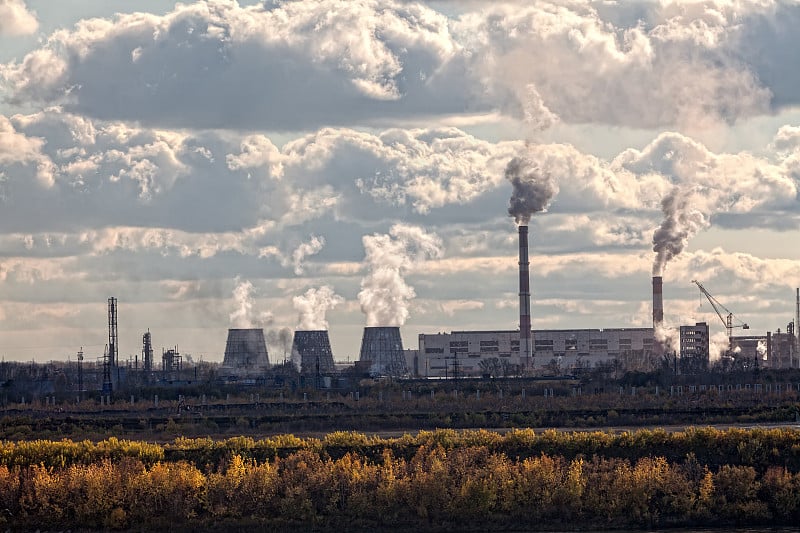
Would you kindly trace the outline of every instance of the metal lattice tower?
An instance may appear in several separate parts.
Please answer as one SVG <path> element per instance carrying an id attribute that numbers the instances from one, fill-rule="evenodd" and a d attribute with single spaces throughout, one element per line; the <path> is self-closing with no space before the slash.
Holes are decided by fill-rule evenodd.
<path id="1" fill-rule="evenodd" d="M 179 352 L 177 345 L 174 349 L 162 350 L 162 371 L 164 379 L 179 379 L 180 373 L 182 369 L 182 357 Z"/>
<path id="2" fill-rule="evenodd" d="M 143 348 L 142 353 L 144 369 L 145 372 L 152 372 L 153 356 L 154 355 L 152 345 L 151 334 L 148 330 L 143 336 Z"/>
<path id="3" fill-rule="evenodd" d="M 79 401 L 83 399 L 82 397 L 83 391 L 83 370 L 82 365 L 83 367 L 84 353 L 82 348 L 77 352 L 78 370 L 78 395 Z"/>
<path id="4" fill-rule="evenodd" d="M 116 367 L 118 363 L 118 357 L 117 308 L 117 300 L 114 296 L 108 299 L 108 328 L 109 333 L 108 346 L 108 355 L 112 369 Z"/>
<path id="5" fill-rule="evenodd" d="M 103 361 L 103 375 L 102 392 L 104 396 L 110 395 L 113 389 L 111 377 L 111 361 L 110 352 L 107 345 L 104 350 Z"/>
<path id="6" fill-rule="evenodd" d="M 377 375 L 386 375 L 394 377 L 404 376 L 408 373 L 399 327 L 365 327 L 361 347 L 359 362 L 371 361 L 371 373 Z"/>

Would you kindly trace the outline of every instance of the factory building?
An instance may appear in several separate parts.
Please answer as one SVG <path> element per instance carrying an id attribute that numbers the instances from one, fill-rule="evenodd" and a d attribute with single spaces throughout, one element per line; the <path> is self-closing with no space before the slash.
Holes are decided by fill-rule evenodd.
<path id="1" fill-rule="evenodd" d="M 795 352 L 796 341 L 793 329 L 793 324 L 790 324 L 789 332 L 781 333 L 779 329 L 776 333 L 767 333 L 767 343 L 768 349 L 766 366 L 769 368 L 797 368 L 797 355 Z"/>
<path id="2" fill-rule="evenodd" d="M 653 328 L 619 328 L 612 329 L 534 330 L 532 336 L 534 340 L 531 369 L 537 373 L 566 374 L 582 369 L 588 369 L 618 359 L 625 362 L 628 368 L 647 368 L 651 363 L 655 355 Z M 520 333 L 516 330 L 504 331 L 456 331 L 449 333 L 419 334 L 419 347 L 413 368 L 417 376 L 426 377 L 480 376 L 488 374 L 498 376 L 510 376 L 519 375 L 527 369 L 525 356 L 520 352 Z"/>
<path id="3" fill-rule="evenodd" d="M 709 360 L 710 348 L 709 325 L 705 322 L 699 322 L 692 326 L 688 325 L 680 326 L 680 348 L 681 370 L 685 373 L 696 373 L 707 369 Z"/>
<path id="4" fill-rule="evenodd" d="M 798 355 L 795 351 L 796 339 L 793 331 L 782 333 L 779 329 L 776 333 L 770 332 L 762 336 L 737 336 L 731 337 L 731 354 L 734 360 L 747 362 L 749 364 L 757 364 L 760 368 L 798 368 Z"/>
<path id="5" fill-rule="evenodd" d="M 745 336 L 732 336 L 730 339 L 730 354 L 734 360 L 743 361 L 747 361 L 748 365 L 757 364 L 762 367 L 767 361 L 768 345 L 768 336 L 754 335 L 749 335 Z"/>

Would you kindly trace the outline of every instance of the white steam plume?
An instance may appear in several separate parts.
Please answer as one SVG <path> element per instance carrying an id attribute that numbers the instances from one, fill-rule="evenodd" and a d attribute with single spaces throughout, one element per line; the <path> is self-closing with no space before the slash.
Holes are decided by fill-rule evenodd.
<path id="1" fill-rule="evenodd" d="M 344 302 L 344 298 L 336 294 L 332 288 L 328 286 L 323 286 L 318 289 L 314 288 L 309 288 L 303 295 L 295 296 L 293 299 L 294 308 L 299 312 L 299 322 L 298 329 L 303 330 L 328 330 L 328 324 L 326 317 L 327 311 Z"/>
<path id="2" fill-rule="evenodd" d="M 516 222 L 522 225 L 527 224 L 533 214 L 537 212 L 546 211 L 552 199 L 558 192 L 558 185 L 550 172 L 543 169 L 535 162 L 525 157 L 514 157 L 507 165 L 505 171 L 505 177 L 511 182 L 513 189 L 508 210 L 509 215 L 515 218 Z"/>
<path id="3" fill-rule="evenodd" d="M 263 327 L 272 323 L 273 319 L 272 314 L 268 312 L 261 312 L 254 316 L 253 311 L 253 286 L 250 281 L 242 280 L 237 276 L 235 286 L 232 292 L 235 305 L 235 310 L 229 314 L 231 328 L 244 328 Z"/>
<path id="4" fill-rule="evenodd" d="M 653 235 L 653 250 L 656 254 L 654 261 L 652 272 L 654 276 L 661 276 L 667 263 L 682 252 L 691 237 L 701 230 L 709 225 L 709 219 L 699 206 L 700 197 L 692 191 L 675 187 L 662 199 L 661 207 L 664 218 L 659 228 L 656 229 Z"/>
<path id="5" fill-rule="evenodd" d="M 709 343 L 709 357 L 710 361 L 716 361 L 726 354 L 729 348 L 730 341 L 726 333 L 721 331 L 711 336 Z"/>
<path id="6" fill-rule="evenodd" d="M 364 236 L 362 240 L 365 250 L 365 262 L 369 271 L 362 281 L 358 298 L 368 326 L 402 326 L 409 315 L 408 304 L 416 295 L 414 289 L 405 282 L 404 275 L 412 266 L 425 259 L 441 257 L 442 240 L 435 234 L 425 232 L 422 228 L 400 224 L 395 224 L 388 235 L 377 234 Z"/>
<path id="7" fill-rule="evenodd" d="M 764 361 L 768 360 L 767 347 L 765 340 L 759 340 L 756 347 L 757 357 Z"/>
<path id="8" fill-rule="evenodd" d="M 290 261 L 294 268 L 295 275 L 302 275 L 304 272 L 304 261 L 306 257 L 317 254 L 323 247 L 325 243 L 324 237 L 312 235 L 310 241 L 302 243 L 292 252 L 291 261 Z"/>
<path id="9" fill-rule="evenodd" d="M 665 351 L 670 352 L 680 352 L 679 329 L 660 323 L 655 326 L 654 335 L 656 341 L 664 347 Z"/>

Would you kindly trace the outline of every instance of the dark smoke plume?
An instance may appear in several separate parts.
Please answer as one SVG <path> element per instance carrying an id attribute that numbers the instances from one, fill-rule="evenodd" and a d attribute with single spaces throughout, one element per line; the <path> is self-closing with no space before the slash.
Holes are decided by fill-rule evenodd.
<path id="1" fill-rule="evenodd" d="M 535 162 L 523 157 L 515 157 L 507 165 L 505 171 L 505 177 L 512 183 L 513 189 L 508 211 L 509 215 L 514 217 L 517 223 L 522 225 L 527 224 L 534 213 L 545 211 L 553 198 L 558 192 L 558 185 L 549 172 L 543 171 Z"/>
<path id="2" fill-rule="evenodd" d="M 292 329 L 285 327 L 278 329 L 270 329 L 266 334 L 266 341 L 268 345 L 279 349 L 282 353 L 284 360 L 287 360 L 291 348 L 293 337 Z"/>
<path id="3" fill-rule="evenodd" d="M 653 250 L 656 254 L 652 272 L 654 276 L 661 275 L 670 260 L 680 254 L 688 243 L 688 240 L 700 230 L 708 225 L 708 219 L 695 205 L 697 198 L 691 191 L 682 190 L 675 188 L 662 199 L 661 206 L 664 218 L 659 228 L 655 230 L 653 237 Z"/>

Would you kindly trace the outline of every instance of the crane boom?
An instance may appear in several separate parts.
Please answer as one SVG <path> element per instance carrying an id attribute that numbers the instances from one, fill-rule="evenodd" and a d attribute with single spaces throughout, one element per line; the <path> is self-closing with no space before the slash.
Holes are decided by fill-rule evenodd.
<path id="1" fill-rule="evenodd" d="M 733 328 L 749 329 L 749 325 L 743 322 L 737 318 L 738 324 L 733 323 L 734 316 L 732 312 L 715 298 L 712 294 L 709 293 L 701 283 L 692 279 L 692 283 L 696 284 L 699 289 L 706 297 L 725 327 L 729 342 L 732 336 L 732 332 Z M 723 316 L 723 310 L 725 314 Z"/>

